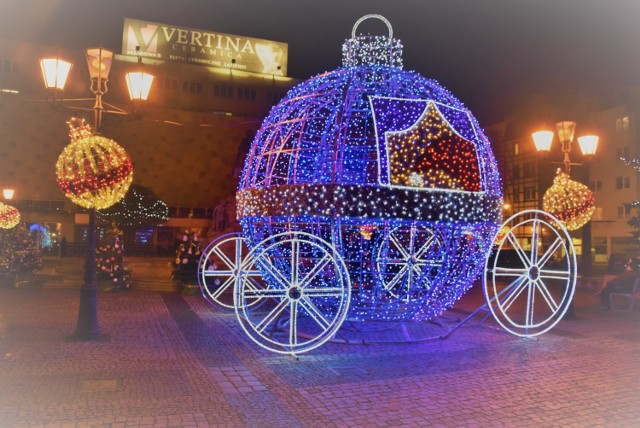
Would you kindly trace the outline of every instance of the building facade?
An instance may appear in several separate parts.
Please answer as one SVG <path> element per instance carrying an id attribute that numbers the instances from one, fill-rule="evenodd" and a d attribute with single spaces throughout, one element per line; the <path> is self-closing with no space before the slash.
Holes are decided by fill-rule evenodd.
<path id="1" fill-rule="evenodd" d="M 588 185 L 594 195 L 596 207 L 589 225 L 571 233 L 578 257 L 590 247 L 591 258 L 595 264 L 606 264 L 613 253 L 632 257 L 636 252 L 637 244 L 632 237 L 628 219 L 638 214 L 629 204 L 640 199 L 640 176 L 634 168 L 625 164 L 620 158 L 632 159 L 640 155 L 640 137 L 637 132 L 640 108 L 640 88 L 631 87 L 619 90 L 605 97 L 590 97 L 583 95 L 572 98 L 571 102 L 551 102 L 543 98 L 537 98 L 504 120 L 487 127 L 486 131 L 493 144 L 502 177 L 506 216 L 526 209 L 541 208 L 543 195 L 552 184 L 556 170 L 562 167 L 563 154 L 556 133 L 550 154 L 546 156 L 536 152 L 531 133 L 542 129 L 555 130 L 555 123 L 565 120 L 576 121 L 576 137 L 593 133 L 600 137 L 597 153 L 593 159 L 582 157 L 576 140 L 570 154 L 571 161 L 577 165 L 571 165 L 571 178 Z M 525 237 L 521 237 L 523 247 L 527 248 L 530 243 Z"/>
<path id="2" fill-rule="evenodd" d="M 214 210 L 224 208 L 225 224 L 217 224 L 218 229 L 232 222 L 234 195 L 242 162 L 254 134 L 269 111 L 298 80 L 283 75 L 279 66 L 271 74 L 235 69 L 236 62 L 232 60 L 227 68 L 198 63 L 116 54 L 109 75 L 108 92 L 103 98 L 107 111 L 100 133 L 123 147 L 132 159 L 134 168 L 133 184 L 147 188 L 169 207 L 169 219 L 163 226 L 136 233 L 137 245 L 170 249 L 186 228 L 198 230 L 201 236 L 210 235 L 216 227 L 213 220 Z M 88 217 L 85 211 L 68 200 L 56 184 L 55 162 L 69 141 L 67 121 L 73 116 L 86 118 L 87 123 L 92 124 L 94 96 L 90 90 L 90 81 L 84 50 L 60 49 L 12 40 L 0 40 L 0 188 L 13 188 L 16 194 L 9 204 L 18 207 L 25 223 L 42 225 L 51 232 L 54 243 L 64 239 L 71 244 L 85 240 Z M 54 93 L 45 90 L 39 60 L 53 55 L 74 63 L 63 92 Z M 155 76 L 148 100 L 137 106 L 129 100 L 125 79 L 126 72 L 142 70 Z"/>

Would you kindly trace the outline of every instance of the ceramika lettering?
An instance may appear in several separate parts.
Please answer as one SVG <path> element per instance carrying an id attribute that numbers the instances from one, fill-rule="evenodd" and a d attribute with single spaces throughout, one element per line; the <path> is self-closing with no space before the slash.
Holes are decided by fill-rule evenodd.
<path id="1" fill-rule="evenodd" d="M 138 55 L 162 60 L 186 62 L 203 65 L 230 68 L 272 75 L 286 75 L 288 56 L 288 47 L 286 43 L 196 29 L 191 29 L 164 24 L 125 18 L 124 23 L 122 53 L 126 55 Z"/>

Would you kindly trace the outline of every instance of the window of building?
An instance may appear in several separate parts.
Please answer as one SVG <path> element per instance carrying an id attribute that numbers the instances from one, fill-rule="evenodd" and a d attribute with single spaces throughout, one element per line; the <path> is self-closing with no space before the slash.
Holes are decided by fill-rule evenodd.
<path id="1" fill-rule="evenodd" d="M 535 190 L 535 188 L 533 187 L 526 187 L 524 190 L 524 195 L 525 201 L 532 201 L 536 199 Z"/>
<path id="2" fill-rule="evenodd" d="M 519 145 L 520 144 L 516 143 L 514 145 L 514 155 L 518 155 L 519 153 Z"/>
<path id="3" fill-rule="evenodd" d="M 219 96 L 220 94 L 220 85 L 216 84 L 213 88 L 213 93 L 215 96 Z"/>
<path id="4" fill-rule="evenodd" d="M 183 81 L 182 86 L 182 91 L 184 92 L 188 92 L 189 90 L 189 82 L 187 81 Z"/>
<path id="5" fill-rule="evenodd" d="M 624 214 L 625 218 L 630 218 L 631 216 L 631 206 L 627 204 L 627 205 L 624 206 Z"/>
<path id="6" fill-rule="evenodd" d="M 534 174 L 534 166 L 532 162 L 528 162 L 524 164 L 524 177 L 532 177 Z"/>
<path id="7" fill-rule="evenodd" d="M 629 118 L 628 116 L 624 116 L 616 119 L 616 131 L 620 132 L 628 130 L 629 126 Z"/>
<path id="8" fill-rule="evenodd" d="M 514 179 L 518 179 L 520 178 L 519 165 L 513 165 L 512 174 Z"/>
<path id="9" fill-rule="evenodd" d="M 239 87 L 237 91 L 237 97 L 239 98 L 243 98 L 244 96 L 244 88 L 240 87 Z"/>
<path id="10" fill-rule="evenodd" d="M 618 206 L 617 209 L 617 218 L 619 219 L 623 218 L 624 212 L 624 207 L 622 206 Z"/>
<path id="11" fill-rule="evenodd" d="M 590 188 L 592 192 L 598 192 L 602 191 L 602 181 L 600 180 L 590 181 Z"/>
<path id="12" fill-rule="evenodd" d="M 626 147 L 621 147 L 617 148 L 617 156 L 618 158 L 623 157 L 628 160 L 630 151 L 628 146 L 624 146 Z"/>
<path id="13" fill-rule="evenodd" d="M 623 189 L 630 188 L 630 177 L 626 176 L 628 177 L 617 176 L 616 179 L 616 189 L 618 190 Z"/>
<path id="14" fill-rule="evenodd" d="M 597 207 L 596 205 L 592 218 L 592 220 L 603 220 L 603 208 L 601 207 Z"/>

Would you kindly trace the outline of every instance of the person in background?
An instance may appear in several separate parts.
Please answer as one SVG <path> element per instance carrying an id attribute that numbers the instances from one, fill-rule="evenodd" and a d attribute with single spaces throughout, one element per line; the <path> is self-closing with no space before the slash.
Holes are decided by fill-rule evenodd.
<path id="1" fill-rule="evenodd" d="M 636 281 L 640 276 L 640 259 L 636 258 L 629 259 L 624 272 L 615 278 L 609 281 L 606 285 L 600 292 L 600 298 L 603 309 L 610 310 L 610 294 L 616 292 L 630 292 Z"/>

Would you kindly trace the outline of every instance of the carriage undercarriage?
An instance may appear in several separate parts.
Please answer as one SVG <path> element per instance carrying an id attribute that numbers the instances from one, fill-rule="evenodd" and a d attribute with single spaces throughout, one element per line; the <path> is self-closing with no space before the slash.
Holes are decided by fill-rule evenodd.
<path id="1" fill-rule="evenodd" d="M 460 286 L 460 282 L 447 283 L 447 272 L 468 257 L 484 257 L 488 249 L 465 246 L 466 253 L 457 248 L 448 253 L 446 247 L 456 239 L 473 239 L 473 233 L 462 233 L 454 227 L 451 234 L 417 221 L 387 224 L 333 220 L 325 223 L 291 224 L 268 221 L 269 228 L 261 242 L 251 242 L 241 233 L 224 235 L 211 242 L 201 257 L 198 275 L 201 290 L 207 300 L 220 307 L 234 310 L 245 333 L 257 344 L 276 353 L 297 354 L 309 351 L 341 335 L 340 327 L 362 321 L 382 324 L 431 320 L 440 314 L 428 309 L 442 307 L 437 301 L 444 301 L 449 308 L 447 291 Z M 576 261 L 570 238 L 560 221 L 544 211 L 530 210 L 515 214 L 503 224 L 492 253 L 480 265 L 484 270 L 471 270 L 461 280 L 469 284 L 482 273 L 485 308 L 506 331 L 518 336 L 532 337 L 546 332 L 559 322 L 569 306 L 575 289 Z M 525 234 L 529 245 L 525 248 L 521 243 Z M 436 338 L 446 338 L 455 327 Z"/>

